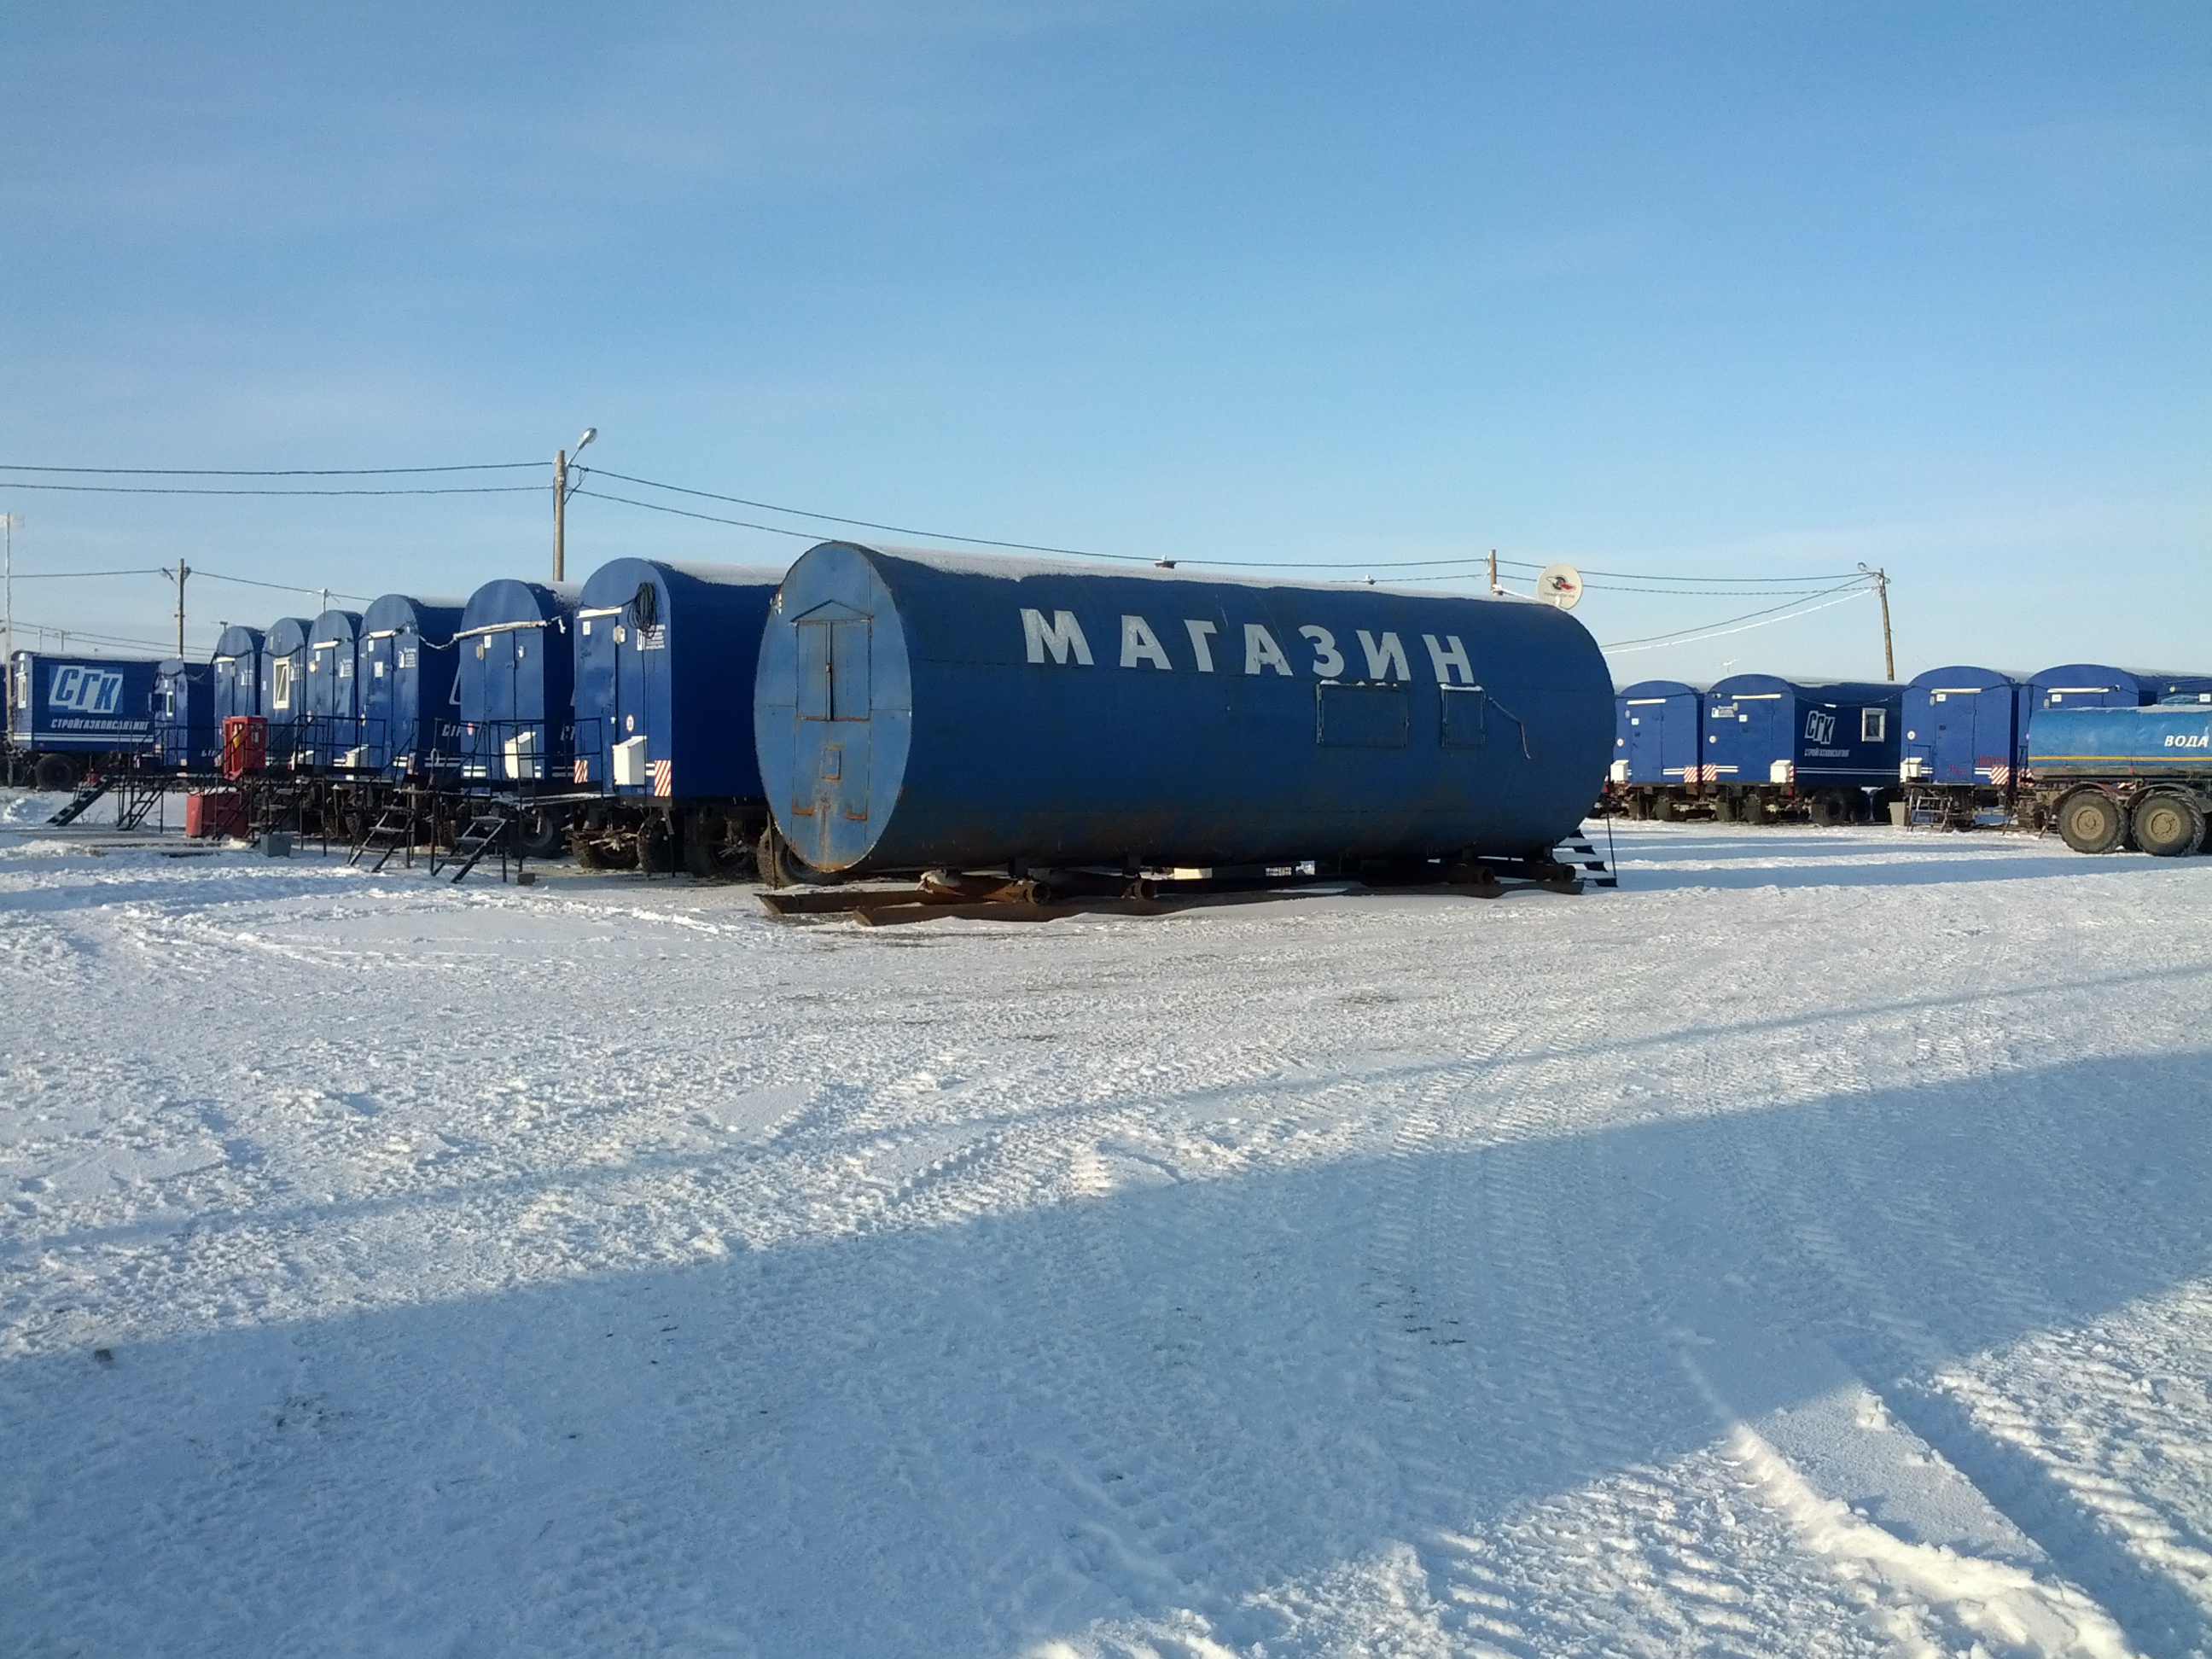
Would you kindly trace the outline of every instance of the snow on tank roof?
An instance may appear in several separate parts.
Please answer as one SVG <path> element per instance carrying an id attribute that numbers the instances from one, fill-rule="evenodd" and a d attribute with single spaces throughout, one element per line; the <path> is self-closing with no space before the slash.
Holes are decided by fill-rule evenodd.
<path id="1" fill-rule="evenodd" d="M 1328 579 L 1300 580 L 1289 575 L 1241 575 L 1165 568 L 1155 563 L 1086 562 L 1073 559 L 1057 560 L 887 544 L 841 540 L 816 545 L 844 546 L 904 560 L 952 574 L 972 574 L 1016 580 L 1034 575 L 1104 575 L 1183 584 L 1235 585 L 1257 588 L 1323 588 L 1351 592 L 1375 592 L 1415 599 L 1541 604 L 1533 597 L 1510 593 L 1456 593 L 1359 580 Z"/>
<path id="2" fill-rule="evenodd" d="M 787 573 L 788 566 L 758 566 L 660 559 L 640 556 L 625 556 L 600 565 L 587 577 L 584 586 L 588 592 L 606 572 L 625 565 L 640 565 L 679 574 L 703 582 L 734 586 L 777 586 Z"/>

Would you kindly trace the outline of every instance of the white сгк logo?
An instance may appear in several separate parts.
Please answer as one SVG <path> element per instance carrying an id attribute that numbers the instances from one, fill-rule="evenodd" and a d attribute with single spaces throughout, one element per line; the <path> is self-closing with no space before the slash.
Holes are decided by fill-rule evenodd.
<path id="1" fill-rule="evenodd" d="M 111 714 L 118 712 L 125 677 L 120 672 L 99 670 L 76 665 L 63 665 L 53 670 L 50 688 L 49 706 L 52 710 L 94 714 Z"/>

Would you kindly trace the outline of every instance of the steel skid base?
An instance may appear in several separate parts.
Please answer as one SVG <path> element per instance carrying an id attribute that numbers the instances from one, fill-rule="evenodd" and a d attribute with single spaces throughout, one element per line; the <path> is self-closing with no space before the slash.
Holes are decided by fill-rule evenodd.
<path id="1" fill-rule="evenodd" d="M 1382 892 L 1433 893 L 1492 899 L 1526 890 L 1579 895 L 1589 885 L 1613 885 L 1610 875 L 1583 876 L 1574 865 L 1540 860 L 1476 860 L 1451 865 L 1367 872 L 1357 876 L 1310 874 L 1298 877 L 1224 872 L 1112 877 L 1076 872 L 1018 878 L 931 871 L 914 886 L 788 889 L 762 891 L 757 897 L 772 915 L 789 921 L 844 915 L 871 927 L 943 919 L 1046 921 L 1081 915 L 1160 916 L 1201 908 Z"/>

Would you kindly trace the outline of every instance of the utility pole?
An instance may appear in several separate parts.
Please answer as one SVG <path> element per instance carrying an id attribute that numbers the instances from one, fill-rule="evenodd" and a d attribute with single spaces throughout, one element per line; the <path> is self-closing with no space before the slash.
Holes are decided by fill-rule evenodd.
<path id="1" fill-rule="evenodd" d="M 567 495 L 567 451 L 556 450 L 554 481 L 554 528 L 552 580 L 556 583 L 564 580 L 564 511 Z"/>
<path id="2" fill-rule="evenodd" d="M 1494 594 L 1499 592 L 1498 574 L 1498 559 L 1496 549 L 1490 550 L 1488 559 L 1488 584 L 1490 591 Z"/>
<path id="3" fill-rule="evenodd" d="M 564 522 L 566 501 L 573 490 L 568 482 L 568 451 L 556 450 L 554 486 L 554 539 L 553 581 L 565 580 Z M 586 429 L 574 448 L 578 455 L 596 436 L 596 427 Z"/>
<path id="4" fill-rule="evenodd" d="M 177 653 L 179 659 L 185 658 L 185 594 L 186 580 L 191 573 L 181 557 L 178 562 L 174 578 L 177 586 L 177 608 L 176 611 L 177 639 Z"/>
<path id="5" fill-rule="evenodd" d="M 1878 595 L 1882 621 L 1886 681 L 1894 684 L 1895 678 L 1893 639 L 1886 568 L 1870 568 L 1862 563 L 1858 566 L 1861 571 L 1873 577 Z"/>
<path id="6" fill-rule="evenodd" d="M 13 656 L 12 532 L 17 523 L 16 514 L 0 513 L 0 535 L 5 535 L 5 654 L 8 665 L 12 672 Z"/>

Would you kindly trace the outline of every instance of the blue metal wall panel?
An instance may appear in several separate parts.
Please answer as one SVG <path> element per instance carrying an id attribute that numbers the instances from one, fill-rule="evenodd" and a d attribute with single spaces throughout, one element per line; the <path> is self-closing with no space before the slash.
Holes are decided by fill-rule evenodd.
<path id="1" fill-rule="evenodd" d="M 303 741 L 295 757 L 300 763 L 328 766 L 340 763 L 344 755 L 362 744 L 358 690 L 358 653 L 362 613 L 331 609 L 319 615 L 310 625 L 307 665 L 307 689 Z"/>
<path id="2" fill-rule="evenodd" d="M 1602 784 L 1613 732 L 1610 676 L 1589 635 L 1568 614 L 1531 602 L 1039 566 L 1016 561 L 834 543 L 811 549 L 785 578 L 762 645 L 754 718 L 768 801 L 785 836 L 807 860 L 828 870 L 1071 864 L 1220 866 L 1334 858 L 1438 856 L 1471 848 L 1512 856 L 1544 851 L 1577 826 Z M 1380 716 L 1357 723 L 1364 743 L 1321 741 L 1330 686 L 1352 684 L 1403 701 L 1407 740 L 1394 744 Z"/>
<path id="3" fill-rule="evenodd" d="M 2073 663 L 2046 669 L 2031 677 L 2032 711 L 2061 708 L 2141 706 L 2172 695 L 2212 690 L 2212 676 L 2160 671 L 2132 670 L 2102 664 Z"/>
<path id="4" fill-rule="evenodd" d="M 11 744 L 27 750 L 88 753 L 149 751 L 152 741 L 155 680 L 158 665 L 153 660 L 17 652 L 12 660 L 9 692 L 8 729 Z"/>
<path id="5" fill-rule="evenodd" d="M 1674 787 L 1698 782 L 1703 756 L 1704 694 L 1696 687 L 1674 680 L 1646 680 L 1622 689 L 1615 694 L 1616 714 L 1613 778 L 1617 783 Z"/>
<path id="6" fill-rule="evenodd" d="M 762 792 L 750 708 L 762 635 L 782 570 L 623 558 L 599 568 L 584 586 L 576 622 L 575 669 L 578 755 L 592 782 L 610 793 L 700 799 L 758 800 Z M 614 745 L 641 738 L 647 769 L 642 781 L 618 785 L 614 779 Z"/>
<path id="7" fill-rule="evenodd" d="M 1902 687 L 1880 683 L 1798 684 L 1765 674 L 1732 676 L 1716 684 L 1705 698 L 1705 751 L 1720 784 L 1765 785 L 1775 781 L 1778 765 L 1787 763 L 1797 789 L 1887 787 L 1898 783 Z M 1869 720 L 1867 711 L 1880 711 L 1879 722 Z M 1881 728 L 1879 738 L 1869 734 L 1875 723 Z"/>

